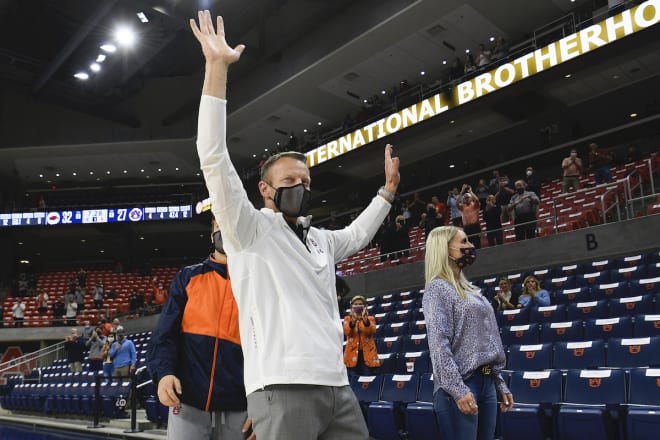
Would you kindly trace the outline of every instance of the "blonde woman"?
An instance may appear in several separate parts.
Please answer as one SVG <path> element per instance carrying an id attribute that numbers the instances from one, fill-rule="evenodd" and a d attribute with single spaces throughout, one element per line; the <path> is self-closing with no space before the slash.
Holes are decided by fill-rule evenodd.
<path id="1" fill-rule="evenodd" d="M 505 356 L 492 306 L 476 286 L 470 283 L 463 274 L 463 268 L 472 264 L 476 257 L 476 251 L 461 229 L 451 226 L 435 228 L 429 235 L 426 245 L 425 274 L 426 284 L 423 302 L 433 371 L 434 389 L 434 407 L 439 425 L 446 438 L 454 440 L 493 440 L 497 413 L 497 397 L 501 399 L 500 409 L 507 412 L 513 405 L 513 398 L 500 373 L 505 364 Z"/>
<path id="2" fill-rule="evenodd" d="M 495 309 L 499 311 L 503 310 L 507 310 L 516 308 L 518 303 L 518 295 L 512 293 L 510 280 L 506 277 L 501 277 L 498 284 L 499 290 L 495 296 L 493 302 Z"/>
<path id="3" fill-rule="evenodd" d="M 549 306 L 551 302 L 550 300 L 550 296 L 547 290 L 541 288 L 539 281 L 534 276 L 527 276 L 524 281 L 522 292 L 518 299 L 518 308 L 523 308 L 531 305 L 542 306 Z"/>

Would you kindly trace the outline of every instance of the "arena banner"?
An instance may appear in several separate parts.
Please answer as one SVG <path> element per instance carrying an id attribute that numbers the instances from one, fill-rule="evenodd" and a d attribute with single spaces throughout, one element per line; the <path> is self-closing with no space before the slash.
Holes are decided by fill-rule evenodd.
<path id="1" fill-rule="evenodd" d="M 467 103 L 587 53 L 657 24 L 660 19 L 660 0 L 648 0 L 615 16 L 606 19 L 552 43 L 478 75 L 457 85 L 447 94 L 440 93 L 392 114 L 318 147 L 306 153 L 308 167 L 313 167 L 443 113 L 453 108 Z"/>

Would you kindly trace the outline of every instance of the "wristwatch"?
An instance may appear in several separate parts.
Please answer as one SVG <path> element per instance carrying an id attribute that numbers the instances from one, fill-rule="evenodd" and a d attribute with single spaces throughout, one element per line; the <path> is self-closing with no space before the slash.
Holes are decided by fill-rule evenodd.
<path id="1" fill-rule="evenodd" d="M 394 201 L 395 195 L 386 190 L 384 186 L 381 186 L 376 194 L 382 197 L 391 204 Z"/>

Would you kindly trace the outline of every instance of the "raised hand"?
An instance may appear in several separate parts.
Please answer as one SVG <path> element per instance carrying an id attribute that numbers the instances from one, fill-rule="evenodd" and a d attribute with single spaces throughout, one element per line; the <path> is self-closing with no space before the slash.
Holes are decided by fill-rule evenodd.
<path id="1" fill-rule="evenodd" d="M 385 179 L 386 177 L 385 189 L 392 194 L 395 194 L 400 180 L 399 168 L 400 162 L 398 157 L 392 157 L 392 144 L 387 144 L 385 148 Z"/>
<path id="2" fill-rule="evenodd" d="M 228 45 L 225 39 L 224 23 L 221 16 L 217 16 L 217 31 L 214 29 L 210 12 L 207 10 L 198 12 L 199 27 L 193 18 L 189 21 L 193 34 L 200 43 L 204 55 L 206 59 L 207 63 L 223 62 L 227 66 L 239 60 L 241 55 L 245 48 L 245 45 L 240 44 L 233 48 Z"/>

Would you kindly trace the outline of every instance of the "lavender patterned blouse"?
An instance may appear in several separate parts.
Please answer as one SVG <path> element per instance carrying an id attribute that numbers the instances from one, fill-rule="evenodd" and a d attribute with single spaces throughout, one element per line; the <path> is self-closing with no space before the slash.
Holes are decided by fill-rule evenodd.
<path id="1" fill-rule="evenodd" d="M 453 286 L 445 279 L 434 279 L 426 286 L 423 298 L 423 306 L 428 336 L 428 340 L 433 369 L 434 393 L 442 389 L 456 400 L 471 391 L 463 381 L 472 375 L 478 367 L 487 364 L 492 365 L 496 388 L 499 395 L 510 393 L 500 374 L 505 365 L 506 359 L 492 306 L 481 294 L 467 294 L 467 298 L 463 299 Z"/>

